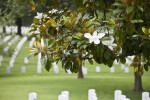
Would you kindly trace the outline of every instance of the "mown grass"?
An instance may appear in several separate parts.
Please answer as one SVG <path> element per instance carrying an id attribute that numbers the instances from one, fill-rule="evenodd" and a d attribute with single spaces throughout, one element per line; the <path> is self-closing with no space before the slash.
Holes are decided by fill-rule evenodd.
<path id="1" fill-rule="evenodd" d="M 0 100 L 28 100 L 28 93 L 33 92 L 37 92 L 38 96 L 38 100 L 57 100 L 58 96 L 61 92 L 61 91 L 68 90 L 70 93 L 70 100 L 88 100 L 88 89 L 92 89 L 90 88 L 96 89 L 96 92 L 99 100 L 114 100 L 114 90 L 118 90 L 116 89 L 122 90 L 125 95 L 132 100 L 141 100 L 141 93 L 134 92 L 132 91 L 134 83 L 133 69 L 134 68 L 130 67 L 130 72 L 127 74 L 122 71 L 119 64 L 114 66 L 116 71 L 114 74 L 110 73 L 109 68 L 109 67 L 103 65 L 99 65 L 95 62 L 94 65 L 90 65 L 87 61 L 84 66 L 88 67 L 88 74 L 84 75 L 84 79 L 77 79 L 77 74 L 75 73 L 70 75 L 66 74 L 64 70 L 61 67 L 61 63 L 57 64 L 60 68 L 60 73 L 58 74 L 54 74 L 53 68 L 48 72 L 46 71 L 44 67 L 42 67 L 42 74 L 38 74 L 36 73 L 37 67 L 37 57 L 31 57 L 29 60 L 29 64 L 24 64 L 24 57 L 26 57 L 29 55 L 29 51 L 27 49 L 29 44 L 28 40 L 23 46 L 16 59 L 16 61 L 13 68 L 12 67 L 11 72 L 8 76 L 6 73 L 6 68 L 9 64 L 10 57 L 4 57 L 4 62 L 3 60 L 2 65 L 0 68 Z M 142 75 L 143 81 L 143 87 L 146 91 L 150 92 L 150 87 L 149 83 L 150 77 L 150 72 L 145 72 L 143 76 Z M 101 71 L 102 72 L 98 73 L 95 72 L 95 67 L 97 66 L 101 66 Z M 21 74 L 21 68 L 22 66 L 26 66 L 26 72 L 25 74 Z"/>

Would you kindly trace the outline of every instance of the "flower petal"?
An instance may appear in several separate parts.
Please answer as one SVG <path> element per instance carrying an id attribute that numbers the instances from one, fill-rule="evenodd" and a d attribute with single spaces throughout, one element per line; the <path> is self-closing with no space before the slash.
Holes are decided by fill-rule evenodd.
<path id="1" fill-rule="evenodd" d="M 97 38 L 98 39 L 94 39 L 94 43 L 97 44 L 101 43 L 99 42 L 101 41 Z"/>
<path id="2" fill-rule="evenodd" d="M 84 36 L 86 38 L 91 38 L 93 36 L 89 33 L 85 33 Z"/>
<path id="3" fill-rule="evenodd" d="M 105 33 L 99 33 L 98 36 L 98 38 L 102 39 L 100 38 L 104 37 Z"/>
<path id="4" fill-rule="evenodd" d="M 91 43 L 95 40 L 93 38 L 89 38 L 89 43 Z"/>
<path id="5" fill-rule="evenodd" d="M 96 36 L 97 38 L 97 31 L 94 31 L 93 36 Z"/>
<path id="6" fill-rule="evenodd" d="M 113 50 L 113 47 L 112 46 L 108 46 L 109 48 L 109 49 Z"/>
<path id="7" fill-rule="evenodd" d="M 103 41 L 101 42 L 105 45 L 109 45 L 109 42 L 107 41 Z"/>

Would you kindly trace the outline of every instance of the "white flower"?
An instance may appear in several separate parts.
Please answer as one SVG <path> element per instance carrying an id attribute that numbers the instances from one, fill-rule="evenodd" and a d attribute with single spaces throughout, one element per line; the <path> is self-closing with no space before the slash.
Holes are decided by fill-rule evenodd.
<path id="1" fill-rule="evenodd" d="M 37 15 L 38 16 L 34 17 L 40 20 L 42 19 L 42 17 L 43 13 L 38 13 L 37 11 Z"/>
<path id="2" fill-rule="evenodd" d="M 100 42 L 99 38 L 100 40 L 103 36 L 104 37 L 105 34 L 103 33 L 99 33 L 98 35 L 96 30 L 93 34 L 92 36 L 90 33 L 85 33 L 84 36 L 86 38 L 88 38 L 90 43 L 94 42 L 95 44 L 99 44 Z"/>
<path id="3" fill-rule="evenodd" d="M 53 9 L 48 12 L 50 13 L 55 13 L 59 10 L 55 9 Z"/>
<path id="4" fill-rule="evenodd" d="M 46 18 L 47 16 L 47 14 L 43 14 L 43 17 Z"/>
<path id="5" fill-rule="evenodd" d="M 109 37 L 112 39 L 110 40 L 102 41 L 103 44 L 109 47 L 109 49 L 113 50 L 113 46 L 118 46 L 112 42 L 114 42 L 114 38 L 113 37 Z"/>

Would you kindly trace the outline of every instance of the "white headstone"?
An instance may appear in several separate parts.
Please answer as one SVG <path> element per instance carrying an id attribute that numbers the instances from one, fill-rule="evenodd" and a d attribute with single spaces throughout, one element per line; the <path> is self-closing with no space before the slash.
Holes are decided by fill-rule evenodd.
<path id="1" fill-rule="evenodd" d="M 114 73 L 115 72 L 115 68 L 113 67 L 111 67 L 110 70 L 111 73 Z"/>
<path id="2" fill-rule="evenodd" d="M 125 67 L 124 71 L 125 69 L 125 73 L 129 73 L 129 68 L 127 67 Z"/>
<path id="3" fill-rule="evenodd" d="M 82 71 L 85 76 L 87 73 L 87 68 L 82 66 Z"/>
<path id="4" fill-rule="evenodd" d="M 142 100 L 149 100 L 149 92 L 143 92 L 142 95 Z"/>
<path id="5" fill-rule="evenodd" d="M 69 91 L 62 91 L 61 95 L 64 96 L 65 99 L 63 100 L 69 100 Z"/>
<path id="6" fill-rule="evenodd" d="M 69 91 L 62 91 L 60 95 L 58 96 L 58 100 L 69 100 Z"/>
<path id="7" fill-rule="evenodd" d="M 125 69 L 125 65 L 123 64 L 121 64 L 121 69 L 124 70 Z"/>
<path id="8" fill-rule="evenodd" d="M 0 55 L 0 61 L 3 61 L 3 56 Z"/>
<path id="9" fill-rule="evenodd" d="M 26 73 L 26 67 L 24 66 L 22 66 L 21 71 L 21 73 Z"/>
<path id="10" fill-rule="evenodd" d="M 69 68 L 67 71 L 68 74 L 72 74 L 72 73 Z"/>
<path id="11" fill-rule="evenodd" d="M 122 95 L 122 91 L 120 90 L 115 90 L 114 96 L 114 100 L 120 100 L 120 96 Z"/>
<path id="12" fill-rule="evenodd" d="M 97 100 L 97 97 L 95 89 L 89 89 L 88 92 L 88 100 Z"/>
<path id="13" fill-rule="evenodd" d="M 29 93 L 29 100 L 37 100 L 37 93 L 36 93 L 32 92 L 34 93 Z"/>
<path id="14" fill-rule="evenodd" d="M 118 100 L 126 100 L 126 96 L 124 95 L 120 95 L 120 99 Z"/>
<path id="15" fill-rule="evenodd" d="M 100 72 L 100 67 L 98 66 L 96 66 L 96 72 Z"/>
<path id="16" fill-rule="evenodd" d="M 37 68 L 37 72 L 38 74 L 42 73 L 42 67 L 40 59 L 41 59 L 41 53 L 39 53 L 38 56 L 38 61 Z"/>
<path id="17" fill-rule="evenodd" d="M 116 59 L 114 62 L 117 66 L 119 64 Z"/>
<path id="18" fill-rule="evenodd" d="M 24 59 L 24 63 L 27 64 L 28 64 L 28 58 L 26 56 Z"/>
<path id="19" fill-rule="evenodd" d="M 10 67 L 7 67 L 6 69 L 6 73 L 9 74 L 10 74 Z"/>
<path id="20" fill-rule="evenodd" d="M 52 63 L 54 70 L 55 74 L 59 74 L 59 68 L 57 64 L 56 63 L 55 61 L 54 63 Z"/>

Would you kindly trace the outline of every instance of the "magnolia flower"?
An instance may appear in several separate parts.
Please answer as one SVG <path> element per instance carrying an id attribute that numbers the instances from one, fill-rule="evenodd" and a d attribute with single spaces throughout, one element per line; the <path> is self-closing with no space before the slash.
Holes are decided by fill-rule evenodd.
<path id="1" fill-rule="evenodd" d="M 96 30 L 93 34 L 92 36 L 90 33 L 85 33 L 84 36 L 86 38 L 88 38 L 90 43 L 94 42 L 95 44 L 99 44 L 100 42 L 99 38 L 100 40 L 103 36 L 104 37 L 105 34 L 103 33 L 99 33 L 98 35 Z"/>
<path id="2" fill-rule="evenodd" d="M 40 20 L 42 19 L 42 17 L 43 13 L 38 13 L 37 11 L 37 15 L 38 16 L 34 17 Z"/>
<path id="3" fill-rule="evenodd" d="M 113 50 L 113 46 L 115 46 L 117 45 L 112 42 L 114 42 L 114 38 L 113 37 L 109 37 L 112 39 L 110 40 L 102 41 L 103 44 L 109 47 L 109 49 Z"/>

